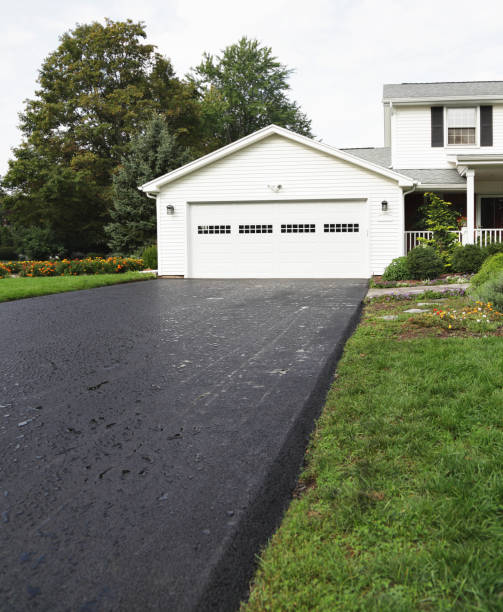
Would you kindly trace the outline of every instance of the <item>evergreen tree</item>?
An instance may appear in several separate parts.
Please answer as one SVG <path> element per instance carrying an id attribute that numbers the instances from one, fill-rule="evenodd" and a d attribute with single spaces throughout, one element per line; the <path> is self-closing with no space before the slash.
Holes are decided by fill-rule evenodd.
<path id="1" fill-rule="evenodd" d="M 138 186 L 170 171 L 191 160 L 190 150 L 179 143 L 179 137 L 170 131 L 164 118 L 158 115 L 148 122 L 144 130 L 131 141 L 128 152 L 124 157 L 113 178 L 113 207 L 110 213 L 112 220 L 105 229 L 109 239 L 108 245 L 113 251 L 129 254 L 141 247 L 155 242 L 156 234 L 156 216 L 155 201 L 139 190 Z"/>

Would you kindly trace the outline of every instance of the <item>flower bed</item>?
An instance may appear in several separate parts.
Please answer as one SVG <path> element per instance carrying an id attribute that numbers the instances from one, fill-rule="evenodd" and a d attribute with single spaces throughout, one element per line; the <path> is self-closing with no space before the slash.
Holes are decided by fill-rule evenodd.
<path id="1" fill-rule="evenodd" d="M 0 265 L 0 278 L 16 274 L 23 277 L 38 277 L 87 275 L 100 274 L 120 273 L 143 270 L 145 266 L 142 259 L 117 257 L 105 258 L 67 259 L 52 261 L 33 261 L 7 262 Z"/>
<path id="2" fill-rule="evenodd" d="M 503 323 L 503 314 L 493 308 L 493 304 L 478 301 L 459 310 L 451 308 L 444 309 L 434 308 L 432 313 L 428 313 L 422 316 L 428 318 L 437 325 L 446 329 L 463 329 L 486 330 L 498 329 Z"/>

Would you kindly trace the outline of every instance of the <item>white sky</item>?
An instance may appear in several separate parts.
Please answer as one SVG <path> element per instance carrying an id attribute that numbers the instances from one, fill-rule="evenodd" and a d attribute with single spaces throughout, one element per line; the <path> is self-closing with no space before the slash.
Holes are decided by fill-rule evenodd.
<path id="1" fill-rule="evenodd" d="M 57 47 L 59 36 L 77 23 L 85 23 L 110 17 L 115 20 L 131 19 L 145 22 L 149 42 L 157 45 L 160 52 L 170 58 L 178 75 L 182 76 L 199 62 L 204 51 L 216 53 L 244 35 L 258 39 L 270 47 L 281 62 L 294 69 L 291 97 L 297 101 L 312 120 L 314 135 L 334 146 L 382 146 L 382 112 L 381 99 L 383 83 L 450 80 L 503 80 L 503 5 L 501 1 L 485 0 L 479 3 L 465 0 L 257 0 L 245 3 L 235 0 L 29 0 L 22 2 L 0 0 L 0 175 L 5 172 L 11 148 L 20 142 L 17 113 L 23 109 L 23 100 L 34 95 L 38 70 L 45 57 Z"/>

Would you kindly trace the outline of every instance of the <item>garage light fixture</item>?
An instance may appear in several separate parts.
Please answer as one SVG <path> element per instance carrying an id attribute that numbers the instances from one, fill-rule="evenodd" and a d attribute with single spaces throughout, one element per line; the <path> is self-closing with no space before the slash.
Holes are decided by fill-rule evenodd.
<path id="1" fill-rule="evenodd" d="M 388 202 L 385 200 L 384 200 L 381 202 L 381 206 L 382 212 L 387 212 L 388 210 Z"/>
<path id="2" fill-rule="evenodd" d="M 169 204 L 166 207 L 166 211 L 168 215 L 173 215 L 175 210 L 173 205 Z"/>

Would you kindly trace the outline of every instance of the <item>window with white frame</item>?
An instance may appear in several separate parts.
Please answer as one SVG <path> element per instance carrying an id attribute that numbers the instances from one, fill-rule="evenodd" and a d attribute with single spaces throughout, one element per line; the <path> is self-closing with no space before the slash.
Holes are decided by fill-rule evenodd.
<path id="1" fill-rule="evenodd" d="M 448 139 L 447 141 L 449 145 L 476 145 L 477 110 L 474 106 L 461 108 L 447 108 L 447 123 Z"/>

